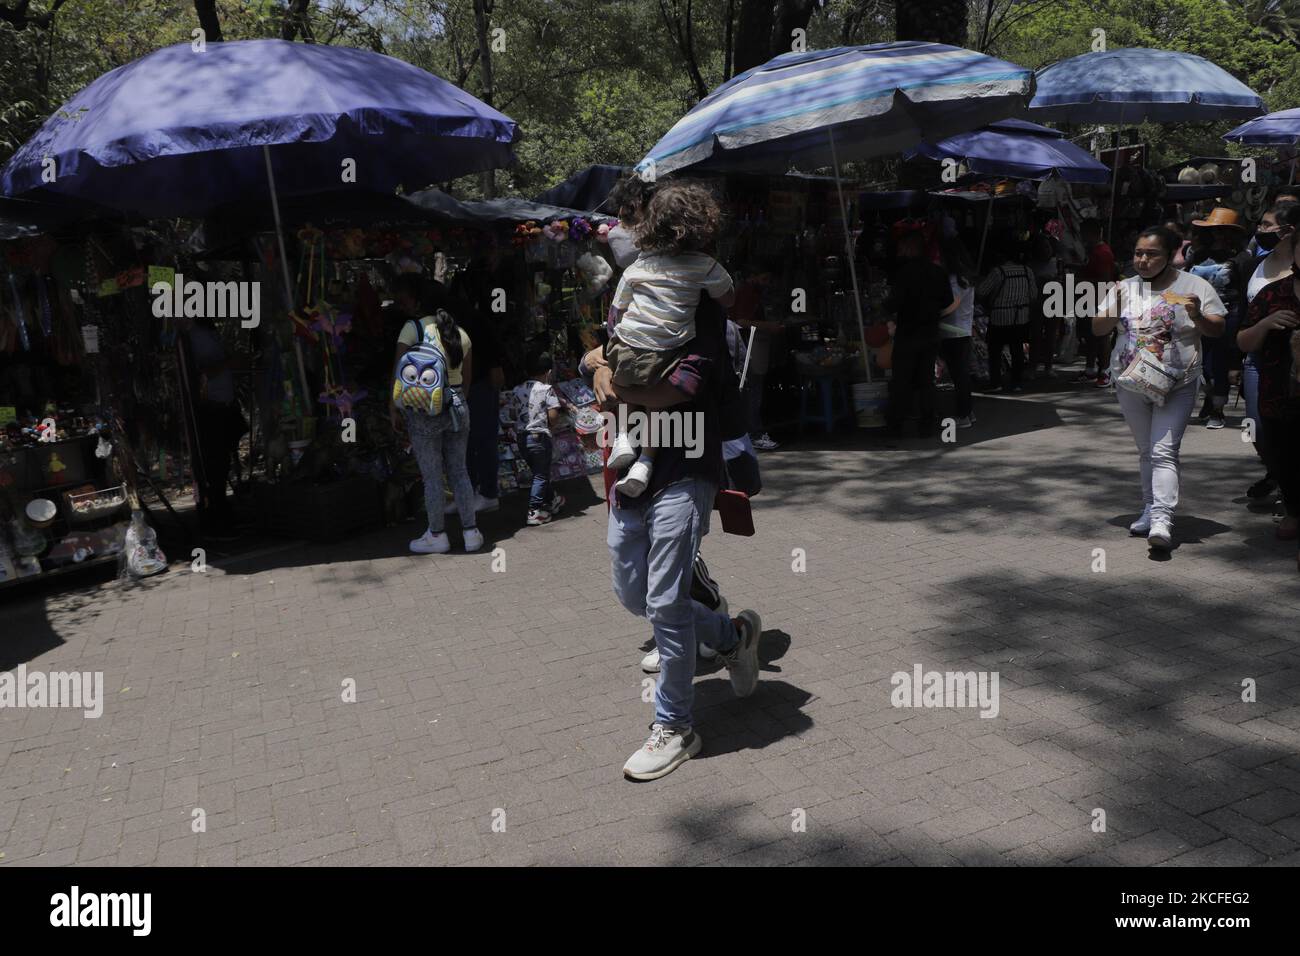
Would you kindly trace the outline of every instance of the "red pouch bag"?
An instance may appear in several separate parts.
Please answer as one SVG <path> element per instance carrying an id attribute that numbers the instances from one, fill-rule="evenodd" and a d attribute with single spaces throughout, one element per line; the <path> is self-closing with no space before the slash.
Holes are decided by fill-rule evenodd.
<path id="1" fill-rule="evenodd" d="M 751 536 L 755 533 L 750 502 L 748 496 L 741 491 L 724 489 L 719 490 L 715 498 L 714 509 L 718 511 L 724 533 L 746 536 Z"/>

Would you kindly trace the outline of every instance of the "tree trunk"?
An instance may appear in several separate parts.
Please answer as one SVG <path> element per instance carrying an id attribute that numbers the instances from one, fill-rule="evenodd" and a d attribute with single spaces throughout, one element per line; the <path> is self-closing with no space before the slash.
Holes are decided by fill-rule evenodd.
<path id="1" fill-rule="evenodd" d="M 741 0 L 735 40 L 734 70 L 737 75 L 772 58 L 771 41 L 775 19 L 775 8 L 773 0 Z"/>
<path id="2" fill-rule="evenodd" d="M 490 17 L 494 7 L 494 0 L 474 0 L 475 29 L 478 46 L 480 73 L 482 87 L 480 99 L 490 106 L 494 106 L 494 89 L 490 42 L 489 38 L 490 26 Z M 496 196 L 494 170 L 484 170 L 482 177 L 482 186 L 485 199 L 492 199 Z"/>
<path id="3" fill-rule="evenodd" d="M 968 41 L 968 8 L 966 0 L 896 0 L 896 38 L 901 41 L 912 40 L 943 43 L 964 48 Z"/>
<path id="4" fill-rule="evenodd" d="M 314 42 L 311 32 L 308 12 L 312 0 L 291 0 L 285 12 L 281 30 L 281 38 L 292 41 L 300 32 L 305 42 Z"/>
<path id="5" fill-rule="evenodd" d="M 223 36 L 216 6 L 216 0 L 193 0 L 200 26 L 204 33 L 205 41 L 210 42 L 223 42 Z"/>
<path id="6" fill-rule="evenodd" d="M 723 82 L 727 81 L 734 75 L 733 71 L 734 53 L 735 0 L 727 0 L 725 11 L 724 54 Z"/>
<path id="7" fill-rule="evenodd" d="M 770 47 L 770 55 L 775 56 L 791 51 L 793 42 L 793 31 L 797 29 L 806 29 L 818 0 L 780 0 L 777 6 L 774 29 Z"/>

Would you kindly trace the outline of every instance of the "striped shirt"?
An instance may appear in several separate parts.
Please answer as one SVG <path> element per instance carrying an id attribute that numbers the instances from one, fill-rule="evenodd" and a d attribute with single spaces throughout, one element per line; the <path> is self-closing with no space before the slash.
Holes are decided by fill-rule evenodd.
<path id="1" fill-rule="evenodd" d="M 1014 263 L 1005 263 L 992 269 L 977 288 L 977 295 L 980 299 L 987 300 L 989 305 L 989 324 L 995 326 L 1014 326 L 1027 324 L 1030 320 L 1030 307 L 1035 301 L 1037 294 L 1037 285 L 1031 271 L 1025 266 Z"/>
<path id="2" fill-rule="evenodd" d="M 625 311 L 615 330 L 619 339 L 629 347 L 666 352 L 686 344 L 695 336 L 694 316 L 702 289 L 713 298 L 721 298 L 732 290 L 732 280 L 728 272 L 712 258 L 702 253 L 686 253 L 679 255 L 648 254 L 642 256 L 625 270 L 613 298 L 612 309 Z"/>

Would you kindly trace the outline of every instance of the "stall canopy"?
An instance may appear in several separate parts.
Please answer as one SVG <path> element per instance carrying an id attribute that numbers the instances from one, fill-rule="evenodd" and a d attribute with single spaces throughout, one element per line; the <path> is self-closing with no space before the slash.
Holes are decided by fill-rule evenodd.
<path id="1" fill-rule="evenodd" d="M 733 78 L 706 97 L 670 129 L 638 165 L 638 171 L 652 167 L 657 177 L 686 167 L 779 173 L 791 168 L 812 169 L 837 165 L 839 159 L 860 159 L 900 152 L 925 138 L 938 139 L 1022 112 L 1033 90 L 1032 72 L 1009 62 L 942 44 L 909 41 L 784 54 Z"/>
<path id="2" fill-rule="evenodd" d="M 1219 66 L 1194 54 L 1147 48 L 1120 48 L 1078 55 L 1040 69 L 1036 75 L 1036 92 L 1029 106 L 1032 119 L 1077 123 L 1135 123 L 1143 120 L 1159 123 L 1200 122 L 1251 118 L 1265 113 L 1264 101 L 1255 92 Z"/>
<path id="3" fill-rule="evenodd" d="M 518 127 L 512 120 L 444 80 L 397 59 L 360 49 L 268 39 L 212 43 L 199 53 L 187 43 L 164 48 L 97 78 L 55 113 L 0 172 L 0 191 L 9 196 L 54 195 L 102 203 L 125 212 L 149 217 L 200 215 L 239 195 L 267 196 L 268 159 L 279 194 L 293 196 L 343 186 L 346 160 L 355 161 L 355 186 L 359 191 L 392 192 L 396 186 L 416 187 L 510 164 Z"/>
<path id="4" fill-rule="evenodd" d="M 537 203 L 581 210 L 600 210 L 613 214 L 617 210 L 604 209 L 604 203 L 616 183 L 630 171 L 630 167 L 604 164 L 596 164 L 588 167 L 570 176 L 562 182 L 535 197 Z"/>
<path id="5" fill-rule="evenodd" d="M 31 238 L 56 232 L 87 219 L 86 215 L 71 207 L 0 197 L 0 241 Z"/>
<path id="6" fill-rule="evenodd" d="M 1112 172 L 1085 150 L 1069 141 L 1062 132 L 1037 124 L 1015 119 L 1007 119 L 935 142 L 925 141 L 906 154 L 906 158 L 921 156 L 938 161 L 949 159 L 964 163 L 972 173 L 1040 180 L 1055 172 L 1068 182 L 1106 184 Z"/>
<path id="7" fill-rule="evenodd" d="M 459 200 L 438 189 L 430 188 L 402 197 L 403 201 L 436 219 L 484 225 L 531 221 L 542 223 L 582 216 L 596 223 L 608 221 L 612 218 L 601 214 L 535 202 L 519 198 L 501 198 L 490 200 Z"/>

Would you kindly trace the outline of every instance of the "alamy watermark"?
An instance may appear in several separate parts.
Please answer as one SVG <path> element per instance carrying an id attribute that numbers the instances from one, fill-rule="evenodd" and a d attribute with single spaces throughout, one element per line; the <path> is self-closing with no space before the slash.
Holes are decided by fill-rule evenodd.
<path id="1" fill-rule="evenodd" d="M 897 708 L 979 708 L 981 718 L 996 718 L 999 712 L 999 673 L 984 671 L 951 672 L 925 671 L 918 662 L 911 673 L 900 671 L 891 676 L 892 691 L 890 697 L 891 705 Z"/>
<path id="2" fill-rule="evenodd" d="M 0 672 L 0 708 L 61 708 L 82 709 L 85 718 L 99 718 L 103 712 L 103 672 L 54 672 L 28 671 L 25 664 L 20 664 L 14 672 Z"/>
<path id="3" fill-rule="evenodd" d="M 597 434 L 598 445 L 610 448 L 618 435 L 626 435 L 631 445 L 642 448 L 683 448 L 685 457 L 689 459 L 701 458 L 704 452 L 704 416 L 702 412 L 673 411 L 669 410 L 643 411 L 620 406 L 617 413 L 610 411 L 601 412 L 602 424 Z"/>
<path id="4" fill-rule="evenodd" d="M 1049 318 L 1093 318 L 1102 312 L 1114 316 L 1118 315 L 1121 304 L 1136 314 L 1145 312 L 1160 301 L 1173 305 L 1187 305 L 1188 297 L 1174 292 L 1169 288 L 1156 292 L 1148 282 L 1076 280 L 1073 274 L 1067 274 L 1064 282 L 1054 280 L 1043 285 L 1042 292 L 1046 298 L 1043 307 L 1045 316 Z"/>
<path id="5" fill-rule="evenodd" d="M 242 328 L 256 328 L 260 323 L 260 282 L 220 281 L 201 282 L 194 280 L 186 281 L 182 273 L 177 272 L 173 283 L 158 281 L 152 285 L 151 292 L 154 296 L 153 315 L 159 318 L 191 317 L 222 318 L 240 318 Z"/>

